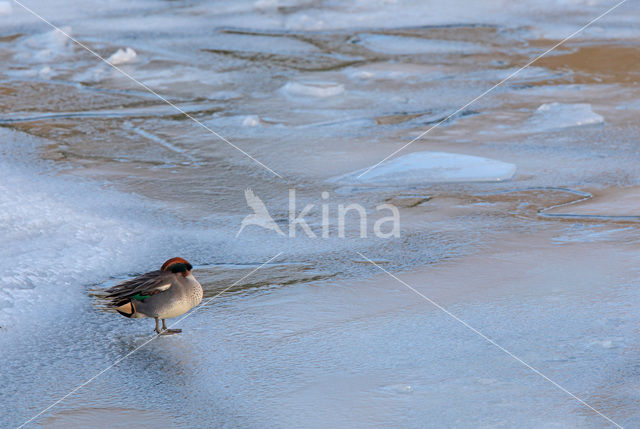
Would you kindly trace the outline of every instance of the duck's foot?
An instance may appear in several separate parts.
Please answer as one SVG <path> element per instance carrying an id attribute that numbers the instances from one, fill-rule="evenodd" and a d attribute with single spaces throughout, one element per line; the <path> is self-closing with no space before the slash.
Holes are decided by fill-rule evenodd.
<path id="1" fill-rule="evenodd" d="M 161 335 L 169 335 L 182 332 L 182 330 L 180 329 L 169 329 L 167 328 L 165 323 L 165 319 L 162 319 L 162 331 L 158 333 Z M 156 321 L 156 327 L 158 326 L 157 323 L 157 318 Z"/>

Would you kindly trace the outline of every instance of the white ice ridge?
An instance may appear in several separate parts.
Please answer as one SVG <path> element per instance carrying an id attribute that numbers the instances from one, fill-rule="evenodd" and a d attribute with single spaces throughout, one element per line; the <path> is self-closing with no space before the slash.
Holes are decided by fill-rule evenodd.
<path id="1" fill-rule="evenodd" d="M 347 184 L 400 185 L 409 185 L 429 183 L 472 182 L 494 182 L 508 180 L 514 176 L 516 171 L 516 165 L 496 160 L 475 156 L 451 153 L 422 151 L 412 153 L 384 162 L 359 178 L 358 176 L 367 170 L 364 169 L 329 179 L 329 182 Z"/>
<path id="2" fill-rule="evenodd" d="M 577 104 L 565 104 L 555 102 L 551 103 L 543 104 L 532 114 L 528 126 L 534 129 L 532 131 L 546 131 L 571 127 L 604 123 L 604 118 L 593 111 L 590 104 L 583 103 Z"/>
<path id="3" fill-rule="evenodd" d="M 334 96 L 343 93 L 345 89 L 343 85 L 329 82 L 289 82 L 282 87 L 282 89 L 286 94 L 297 96 L 308 96 L 322 98 Z"/>
<path id="4" fill-rule="evenodd" d="M 126 63 L 130 62 L 137 57 L 137 53 L 132 48 L 128 47 L 125 49 L 127 50 L 119 49 L 107 59 L 111 64 L 117 65 Z"/>

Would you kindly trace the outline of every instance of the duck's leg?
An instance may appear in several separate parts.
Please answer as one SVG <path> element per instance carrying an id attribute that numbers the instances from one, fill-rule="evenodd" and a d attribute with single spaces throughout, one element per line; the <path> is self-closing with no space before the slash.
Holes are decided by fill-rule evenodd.
<path id="1" fill-rule="evenodd" d="M 155 318 L 155 331 L 157 334 L 161 334 L 161 331 L 159 325 L 159 320 L 156 316 Z M 163 322 L 164 324 L 164 319 Z"/>
<path id="2" fill-rule="evenodd" d="M 164 335 L 168 335 L 182 332 L 182 330 L 180 329 L 169 329 L 167 328 L 165 323 L 165 319 L 162 319 L 162 334 Z"/>

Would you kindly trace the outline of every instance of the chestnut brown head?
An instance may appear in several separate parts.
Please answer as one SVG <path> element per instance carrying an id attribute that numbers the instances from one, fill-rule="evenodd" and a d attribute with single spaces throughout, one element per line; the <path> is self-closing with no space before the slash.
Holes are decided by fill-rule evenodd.
<path id="1" fill-rule="evenodd" d="M 189 273 L 193 267 L 188 261 L 179 257 L 175 257 L 168 260 L 162 265 L 161 270 L 164 271 L 169 271 L 175 273 L 181 273 L 185 276 L 189 274 Z"/>

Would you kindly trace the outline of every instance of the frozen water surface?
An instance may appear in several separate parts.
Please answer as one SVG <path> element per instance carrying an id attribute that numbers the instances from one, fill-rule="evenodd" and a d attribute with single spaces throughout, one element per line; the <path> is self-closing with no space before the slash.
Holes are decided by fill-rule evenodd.
<path id="1" fill-rule="evenodd" d="M 305 96 L 322 98 L 336 96 L 341 94 L 345 91 L 343 85 L 327 82 L 289 82 L 281 89 L 288 94 L 296 96 Z"/>
<path id="2" fill-rule="evenodd" d="M 459 154 L 436 152 L 416 152 L 384 162 L 370 171 L 366 168 L 349 174 L 331 179 L 331 181 L 337 183 L 389 185 L 415 185 L 442 182 L 446 183 L 457 182 L 494 182 L 512 179 L 516 171 L 515 165 L 495 160 L 473 156 Z"/>
<path id="3" fill-rule="evenodd" d="M 9 15 L 11 14 L 13 9 L 10 2 L 8 1 L 4 1 L 0 2 L 0 15 Z"/>
<path id="4" fill-rule="evenodd" d="M 485 49 L 481 45 L 477 45 L 470 43 L 423 39 L 398 36 L 380 35 L 363 35 L 359 41 L 370 50 L 393 54 L 422 54 L 426 53 L 433 54 L 458 54 L 465 53 L 467 54 L 481 52 Z"/>
<path id="5" fill-rule="evenodd" d="M 604 118 L 600 115 L 594 112 L 589 104 L 565 104 L 554 102 L 555 103 L 544 104 L 537 108 L 530 120 L 529 126 L 533 129 L 537 129 L 541 131 L 546 131 L 555 130 L 568 127 L 574 127 L 588 125 L 600 124 L 604 123 Z"/>
<path id="6" fill-rule="evenodd" d="M 182 322 L 183 334 L 154 340 L 30 423 L 35 427 L 345 427 L 606 427 L 607 421 L 375 268 L 356 252 L 366 255 L 624 427 L 639 427 L 638 311 L 638 187 L 640 182 L 637 72 L 639 3 L 630 1 L 590 28 L 357 180 L 357 176 L 613 5 L 610 1 L 336 1 L 93 2 L 32 0 L 28 6 L 282 176 L 282 180 L 25 11 L 19 4 L 0 1 L 0 254 L 5 263 L 0 274 L 0 427 L 16 427 L 150 338 L 153 321 L 128 320 L 103 310 L 93 291 L 154 268 L 176 254 L 191 260 L 209 298 L 237 284 Z M 261 198 L 276 223 L 287 230 L 290 188 L 296 191 L 296 213 L 311 205 L 305 219 L 317 237 L 285 237 L 253 225 L 236 237 L 241 220 L 250 212 L 243 194 L 248 187 Z M 372 230 L 380 204 L 397 204 L 401 217 L 400 238 L 376 239 Z M 339 207 L 356 203 L 366 208 L 368 236 L 362 238 L 358 216 L 349 216 L 341 239 L 336 218 Z M 329 214 L 328 237 L 322 238 L 325 206 Z M 281 251 L 273 263 L 238 281 Z"/>

